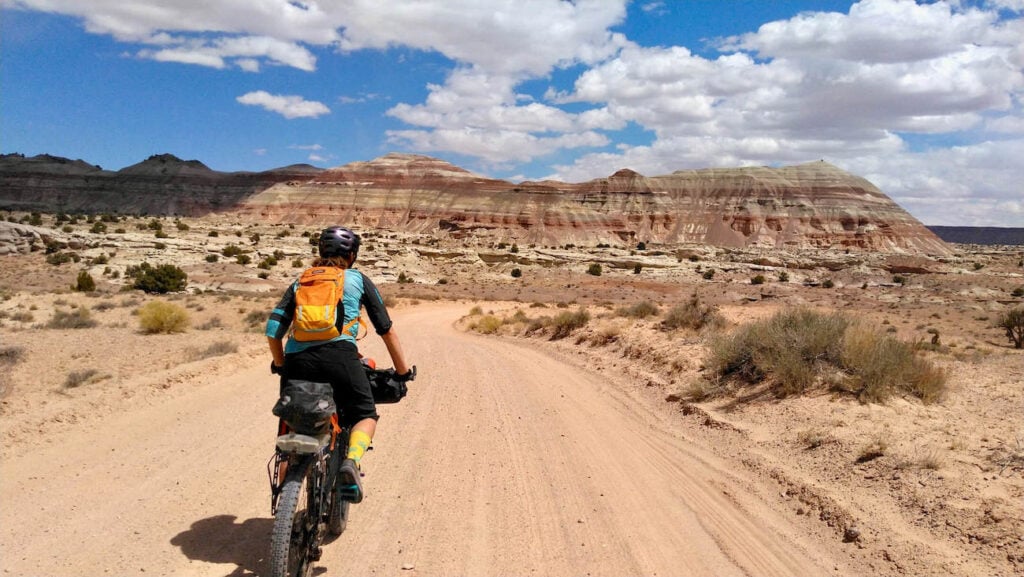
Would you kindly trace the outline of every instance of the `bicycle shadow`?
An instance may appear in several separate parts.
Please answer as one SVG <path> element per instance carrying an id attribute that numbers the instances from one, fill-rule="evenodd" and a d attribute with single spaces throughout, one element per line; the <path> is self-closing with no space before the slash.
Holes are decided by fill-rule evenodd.
<path id="1" fill-rule="evenodd" d="M 219 515 L 195 521 L 189 529 L 178 534 L 170 540 L 171 544 L 180 548 L 183 554 L 191 560 L 222 564 L 234 564 L 238 566 L 226 577 L 251 577 L 269 574 L 269 545 L 274 518 L 255 518 L 236 523 L 237 516 L 229 515 Z"/>

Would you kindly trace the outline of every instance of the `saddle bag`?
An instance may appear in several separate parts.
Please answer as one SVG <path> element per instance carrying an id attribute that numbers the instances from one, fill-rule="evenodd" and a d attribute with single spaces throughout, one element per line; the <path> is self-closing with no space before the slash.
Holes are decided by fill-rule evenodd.
<path id="1" fill-rule="evenodd" d="M 331 385 L 327 383 L 314 382 L 302 380 L 288 380 L 279 398 L 272 411 L 274 415 L 282 419 L 289 427 L 294 432 L 305 435 L 316 435 L 325 433 L 330 430 L 331 417 L 336 411 L 336 406 Z"/>

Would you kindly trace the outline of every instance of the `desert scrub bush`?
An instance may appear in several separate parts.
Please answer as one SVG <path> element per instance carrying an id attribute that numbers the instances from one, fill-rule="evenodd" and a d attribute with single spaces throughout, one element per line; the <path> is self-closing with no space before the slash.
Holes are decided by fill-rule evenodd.
<path id="1" fill-rule="evenodd" d="M 565 311 L 561 312 L 551 319 L 550 324 L 552 331 L 551 340 L 556 340 L 564 338 L 568 336 L 575 330 L 584 327 L 592 319 L 590 314 L 585 308 L 581 308 L 575 311 Z"/>
<path id="2" fill-rule="evenodd" d="M 189 349 L 187 352 L 187 358 L 191 361 L 196 361 L 225 355 L 234 353 L 238 351 L 238 345 L 232 341 L 222 340 L 211 344 L 203 349 Z"/>
<path id="3" fill-rule="evenodd" d="M 165 334 L 185 332 L 188 328 L 190 322 L 188 313 L 184 308 L 169 302 L 155 300 L 141 306 L 137 311 L 140 327 L 145 334 Z"/>
<path id="4" fill-rule="evenodd" d="M 619 316 L 640 319 L 644 319 L 649 317 L 658 315 L 660 311 L 659 307 L 655 304 L 647 300 L 644 300 L 627 307 L 621 307 L 615 312 Z"/>
<path id="5" fill-rule="evenodd" d="M 240 255 L 244 252 L 240 247 L 234 244 L 229 244 L 221 250 L 221 254 L 225 257 L 229 258 L 232 257 L 236 257 Z"/>
<path id="6" fill-rule="evenodd" d="M 784 271 L 780 271 L 777 276 L 779 282 L 785 283 L 789 281 L 790 279 L 788 272 Z"/>
<path id="7" fill-rule="evenodd" d="M 764 275 L 758 274 L 750 279 L 750 283 L 753 285 L 760 285 L 765 283 L 766 279 Z"/>
<path id="8" fill-rule="evenodd" d="M 705 280 L 712 280 L 715 274 L 715 270 L 710 268 L 709 268 L 702 273 L 702 278 Z"/>
<path id="9" fill-rule="evenodd" d="M 481 334 L 493 334 L 497 332 L 504 323 L 502 320 L 494 315 L 489 314 L 481 316 L 470 325 L 470 329 Z"/>
<path id="10" fill-rule="evenodd" d="M 700 330 L 706 327 L 719 327 L 724 325 L 725 321 L 718 311 L 717 307 L 700 302 L 699 295 L 693 294 L 687 302 L 675 306 L 668 311 L 661 323 L 661 329 L 666 330 L 672 330 L 685 329 Z"/>
<path id="11" fill-rule="evenodd" d="M 126 269 L 125 276 L 134 279 L 133 288 L 149 293 L 157 293 L 161 294 L 182 291 L 187 287 L 187 274 L 177 266 L 169 264 L 164 264 L 154 267 L 146 261 L 136 266 L 130 266 Z"/>
<path id="12" fill-rule="evenodd" d="M 267 322 L 268 316 L 266 312 L 259 310 L 255 310 L 248 313 L 243 320 L 244 322 L 250 330 L 259 329 Z"/>
<path id="13" fill-rule="evenodd" d="M 221 328 L 223 325 L 223 323 L 219 316 L 214 316 L 209 319 L 196 327 L 197 329 L 202 330 L 210 330 L 216 328 Z"/>
<path id="14" fill-rule="evenodd" d="M 246 265 L 251 264 L 252 260 L 250 256 L 246 254 L 240 254 L 235 257 L 236 263 L 242 265 Z"/>
<path id="15" fill-rule="evenodd" d="M 303 268 L 303 263 L 302 259 L 297 258 L 293 260 L 291 264 L 292 268 Z"/>
<path id="16" fill-rule="evenodd" d="M 79 292 L 92 292 L 96 290 L 96 285 L 92 276 L 86 271 L 80 271 L 77 277 L 75 285 L 72 285 L 72 289 Z"/>
<path id="17" fill-rule="evenodd" d="M 510 273 L 512 278 L 519 278 L 523 275 L 521 269 L 517 268 L 513 268 Z"/>
<path id="18" fill-rule="evenodd" d="M 98 371 L 95 369 L 83 369 L 85 370 L 73 371 L 66 376 L 63 386 L 66 389 L 76 388 L 91 381 L 98 375 Z"/>
<path id="19" fill-rule="evenodd" d="M 205 261 L 209 263 L 214 263 L 218 262 L 219 259 L 219 255 L 215 254 L 207 254 L 205 257 Z"/>
<path id="20" fill-rule="evenodd" d="M 750 384 L 759 383 L 770 376 L 774 379 L 773 388 L 778 397 L 802 392 L 814 382 L 818 363 L 838 360 L 843 334 L 849 322 L 841 314 L 824 315 L 805 309 L 794 309 L 779 313 L 768 319 L 747 325 L 729 334 L 717 337 L 711 341 L 707 365 L 716 377 L 736 380 Z"/>
<path id="21" fill-rule="evenodd" d="M 483 313 L 482 308 L 479 306 L 475 306 L 470 309 L 470 310 L 468 314 L 471 316 L 475 316 L 480 315 Z"/>
<path id="22" fill-rule="evenodd" d="M 750 324 L 712 341 L 706 364 L 714 377 L 749 385 L 768 381 L 771 391 L 781 397 L 801 393 L 816 384 L 823 383 L 855 395 L 861 402 L 880 402 L 895 394 L 912 394 L 927 404 L 939 400 L 945 391 L 946 372 L 915 353 L 915 346 L 896 339 L 878 330 L 853 321 L 839 313 L 825 314 L 803 309 L 784 310 L 767 319 Z"/>
<path id="23" fill-rule="evenodd" d="M 596 276 L 600 276 L 602 273 L 602 268 L 600 264 L 596 263 L 591 263 L 586 272 L 591 275 Z"/>
<path id="24" fill-rule="evenodd" d="M 1008 311 L 1000 316 L 997 321 L 997 327 L 1004 329 L 1006 335 L 1009 341 L 1013 343 L 1015 349 L 1019 349 L 1024 348 L 1024 308 L 1016 308 Z"/>
<path id="25" fill-rule="evenodd" d="M 82 308 L 77 308 L 70 311 L 60 310 L 55 310 L 53 315 L 46 325 L 46 328 L 57 329 L 72 329 L 91 328 L 97 326 L 98 322 L 92 317 L 88 309 Z"/>

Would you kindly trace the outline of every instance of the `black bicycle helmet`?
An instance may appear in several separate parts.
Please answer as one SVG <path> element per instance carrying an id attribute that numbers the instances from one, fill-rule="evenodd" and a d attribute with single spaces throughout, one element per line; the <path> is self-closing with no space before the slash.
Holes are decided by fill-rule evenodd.
<path id="1" fill-rule="evenodd" d="M 360 237 L 355 233 L 347 228 L 339 226 L 333 226 L 325 229 L 321 232 L 318 245 L 319 254 L 321 258 L 340 257 L 350 257 L 355 258 L 358 252 L 360 244 Z"/>

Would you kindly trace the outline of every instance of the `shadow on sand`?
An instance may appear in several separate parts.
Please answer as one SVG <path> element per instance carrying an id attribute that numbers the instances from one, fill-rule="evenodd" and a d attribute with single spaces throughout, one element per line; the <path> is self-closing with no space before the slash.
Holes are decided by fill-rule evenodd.
<path id="1" fill-rule="evenodd" d="M 228 574 L 228 577 L 249 577 L 259 575 L 267 575 L 269 571 L 269 543 L 274 520 L 270 518 L 261 518 L 249 519 L 241 523 L 235 523 L 236 517 L 231 515 L 219 515 L 194 522 L 189 529 L 180 533 L 171 539 L 170 543 L 180 548 L 183 554 L 191 560 L 222 564 L 234 564 L 238 567 Z"/>

